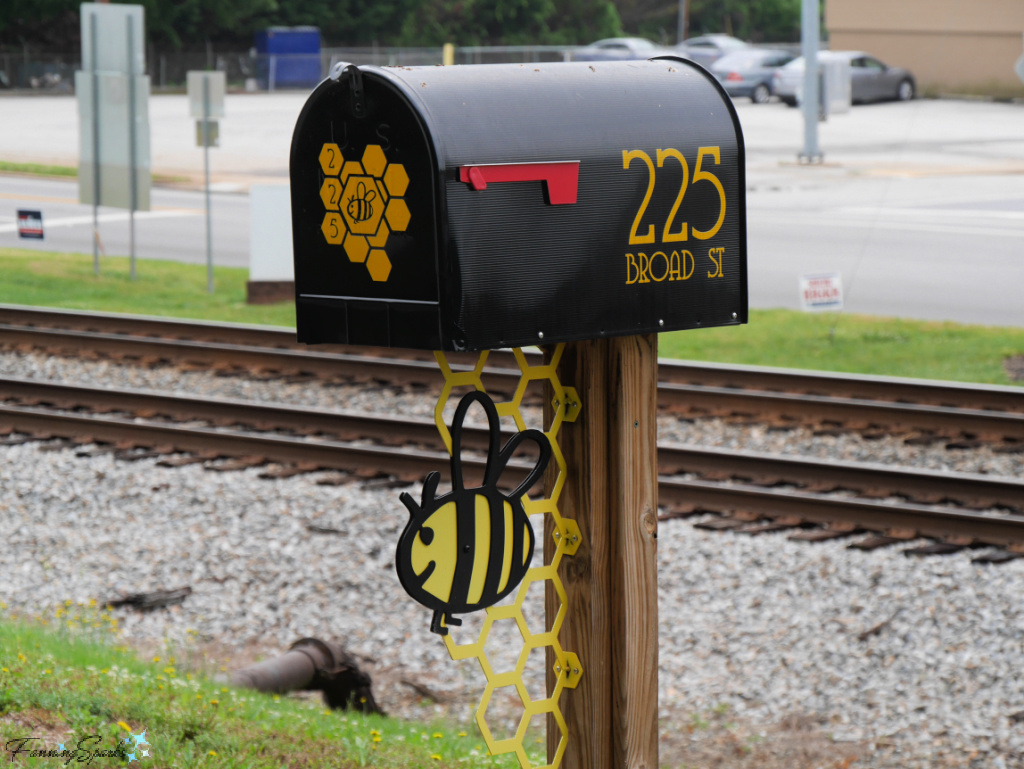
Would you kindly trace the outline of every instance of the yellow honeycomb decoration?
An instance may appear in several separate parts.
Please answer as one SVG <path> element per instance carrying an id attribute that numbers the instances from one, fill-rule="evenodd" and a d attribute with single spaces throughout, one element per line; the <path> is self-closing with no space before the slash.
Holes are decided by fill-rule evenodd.
<path id="1" fill-rule="evenodd" d="M 561 517 L 558 508 L 558 500 L 565 483 L 566 463 L 557 441 L 558 432 L 564 422 L 573 422 L 581 409 L 576 389 L 561 384 L 555 372 L 564 347 L 558 344 L 548 365 L 531 366 L 520 348 L 513 350 L 521 375 L 512 401 L 495 403 L 500 416 L 513 419 L 519 432 L 527 428 L 520 408 L 529 382 L 548 379 L 554 393 L 554 415 L 550 427 L 544 431 L 550 442 L 558 473 L 550 498 L 523 500 L 527 515 L 544 514 L 552 517 L 556 547 L 551 563 L 527 571 L 512 605 L 488 606 L 482 628 L 474 642 L 459 645 L 450 633 L 442 637 L 452 660 L 477 659 L 487 682 L 474 718 L 491 755 L 515 753 L 522 769 L 534 767 L 523 744 L 533 716 L 551 713 L 560 733 L 553 761 L 543 766 L 557 769 L 566 750 L 568 729 L 558 703 L 565 688 L 576 688 L 582 675 L 582 666 L 576 654 L 563 650 L 557 637 L 567 612 L 567 595 L 557 572 L 562 557 L 576 553 L 580 543 L 580 531 L 574 520 Z M 442 413 L 454 387 L 469 386 L 485 392 L 481 377 L 490 352 L 482 351 L 472 371 L 452 371 L 444 352 L 434 352 L 446 381 L 435 408 L 435 421 L 448 452 L 452 452 L 452 438 Z M 524 704 L 524 712 L 514 737 L 496 740 L 486 720 L 487 710 L 496 689 L 513 686 Z M 524 642 L 515 668 L 508 672 L 497 672 L 487 656 L 485 649 L 491 630 L 499 620 L 514 620 Z M 559 600 L 559 607 L 550 631 L 534 632 L 528 625 L 523 612 L 523 603 L 532 584 L 550 580 Z M 531 652 L 551 646 L 553 651 L 556 682 L 551 696 L 541 699 L 532 699 L 522 678 Z"/>
<path id="2" fill-rule="evenodd" d="M 389 163 L 381 145 L 367 145 L 360 160 L 347 159 L 336 143 L 324 143 L 318 158 L 325 177 L 320 190 L 320 195 L 326 211 L 321 228 L 327 243 L 342 246 L 350 262 L 365 265 L 373 282 L 387 282 L 392 266 L 386 250 L 389 233 L 406 231 L 412 216 L 403 197 L 410 183 L 403 164 Z"/>

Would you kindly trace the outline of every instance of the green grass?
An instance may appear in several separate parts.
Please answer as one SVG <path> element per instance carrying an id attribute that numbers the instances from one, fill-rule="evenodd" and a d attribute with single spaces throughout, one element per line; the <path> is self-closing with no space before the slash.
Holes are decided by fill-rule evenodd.
<path id="1" fill-rule="evenodd" d="M 922 378 L 996 384 L 1024 384 L 1010 379 L 1004 367 L 1007 358 L 1024 353 L 1024 328 L 985 327 L 946 322 L 935 322 L 846 314 L 811 314 L 786 310 L 752 310 L 749 325 L 661 334 L 659 338 L 659 355 L 663 357 L 863 374 Z"/>
<path id="2" fill-rule="evenodd" d="M 214 267 L 215 293 L 208 294 L 206 266 L 165 261 L 136 259 L 136 280 L 130 280 L 129 260 L 125 257 L 100 257 L 100 276 L 94 274 L 91 255 L 57 253 L 0 247 L 0 302 L 71 309 L 155 315 L 194 319 L 264 324 L 295 327 L 294 304 L 290 302 L 267 305 L 247 305 L 245 301 L 248 270 L 242 268 Z"/>
<path id="3" fill-rule="evenodd" d="M 41 164 L 35 163 L 13 162 L 0 160 L 0 172 L 8 172 L 49 176 L 77 177 L 77 168 L 73 167 Z"/>
<path id="4" fill-rule="evenodd" d="M 669 358 L 997 384 L 1013 384 L 1003 366 L 1006 358 L 1024 354 L 1024 329 L 981 326 L 832 313 L 810 314 L 786 310 L 751 310 L 749 325 L 661 334 L 658 354 Z M 123 257 L 101 257 L 101 275 L 94 275 L 91 255 L 54 253 L 0 247 L 0 302 L 7 303 L 294 327 L 294 305 L 290 301 L 273 305 L 246 305 L 245 298 L 246 269 L 215 267 L 215 294 L 206 293 L 206 266 L 138 259 L 136 281 L 130 280 L 128 260 Z"/>
<path id="5" fill-rule="evenodd" d="M 514 756 L 489 757 L 475 729 L 413 723 L 385 717 L 326 710 L 318 701 L 266 694 L 221 685 L 201 675 L 188 673 L 174 656 L 141 660 L 125 647 L 114 647 L 110 640 L 117 624 L 105 610 L 67 603 L 45 624 L 10 617 L 0 618 L 0 744 L 7 746 L 3 761 L 10 756 L 9 740 L 35 736 L 25 749 L 58 750 L 61 742 L 70 751 L 83 739 L 97 734 L 99 741 L 82 744 L 90 750 L 115 750 L 119 740 L 145 730 L 151 756 L 140 764 L 160 769 L 207 767 L 212 769 L 349 768 L 519 767 Z M 102 767 L 122 762 L 115 758 L 99 756 L 90 765 Z M 54 758 L 40 766 L 57 765 Z M 34 760 L 23 753 L 14 758 Z"/>

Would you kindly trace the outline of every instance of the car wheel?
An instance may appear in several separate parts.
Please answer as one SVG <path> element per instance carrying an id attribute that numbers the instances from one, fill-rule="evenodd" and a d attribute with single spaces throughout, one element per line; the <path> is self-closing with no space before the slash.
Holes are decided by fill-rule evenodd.
<path id="1" fill-rule="evenodd" d="M 751 101 L 756 104 L 762 104 L 766 103 L 770 100 L 771 94 L 770 90 L 767 85 L 761 83 L 754 88 L 751 94 Z"/>
<path id="2" fill-rule="evenodd" d="M 906 78 L 905 80 L 901 81 L 897 90 L 897 99 L 900 101 L 908 101 L 913 99 L 915 95 L 915 88 L 913 82 Z"/>

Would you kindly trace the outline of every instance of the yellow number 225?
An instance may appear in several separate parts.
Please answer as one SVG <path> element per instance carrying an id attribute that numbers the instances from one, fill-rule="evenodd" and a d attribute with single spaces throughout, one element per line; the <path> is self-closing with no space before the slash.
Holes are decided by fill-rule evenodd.
<path id="1" fill-rule="evenodd" d="M 634 218 L 629 237 L 629 244 L 641 244 L 654 243 L 656 238 L 654 225 L 650 224 L 643 235 L 639 233 L 641 223 L 654 192 L 656 171 L 655 165 L 649 154 L 642 150 L 623 150 L 623 169 L 627 171 L 634 159 L 642 161 L 648 172 L 648 181 L 645 194 Z M 677 149 L 657 149 L 657 168 L 663 167 L 665 160 L 671 158 L 679 163 L 683 173 L 680 188 L 665 223 L 662 234 L 662 242 L 678 242 L 688 240 L 688 225 L 683 221 L 675 232 L 670 229 L 687 191 L 689 170 L 686 159 Z M 702 168 L 705 156 L 710 156 L 716 165 L 720 164 L 720 147 L 699 147 L 692 182 L 707 181 L 715 185 L 720 201 L 720 208 L 717 220 L 709 230 L 703 231 L 691 226 L 690 230 L 695 238 L 704 240 L 712 238 L 720 229 L 725 219 L 726 202 L 724 189 L 720 181 L 713 173 Z"/>

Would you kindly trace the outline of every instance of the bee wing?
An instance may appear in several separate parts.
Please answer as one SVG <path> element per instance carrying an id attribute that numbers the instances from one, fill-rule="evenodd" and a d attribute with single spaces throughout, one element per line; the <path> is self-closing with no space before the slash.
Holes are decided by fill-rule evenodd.
<path id="1" fill-rule="evenodd" d="M 368 202 L 372 201 L 377 197 L 377 193 L 373 190 L 370 190 L 365 192 L 364 200 Z"/>
<path id="2" fill-rule="evenodd" d="M 520 485 L 509 494 L 510 499 L 517 499 L 529 490 L 544 472 L 552 454 L 551 444 L 547 436 L 539 430 L 529 429 L 518 433 L 509 440 L 498 456 L 495 483 L 515 451 L 524 440 L 530 440 L 536 443 L 540 450 L 540 455 L 534 467 Z"/>
<path id="3" fill-rule="evenodd" d="M 496 469 L 496 461 L 500 453 L 500 422 L 496 407 L 488 395 L 481 391 L 472 391 L 463 396 L 458 405 L 451 425 L 452 447 L 451 464 L 453 489 L 464 489 L 461 459 L 461 435 L 466 414 L 473 403 L 478 402 L 483 407 L 488 419 L 489 443 L 484 486 L 494 486 L 505 464 Z"/>

